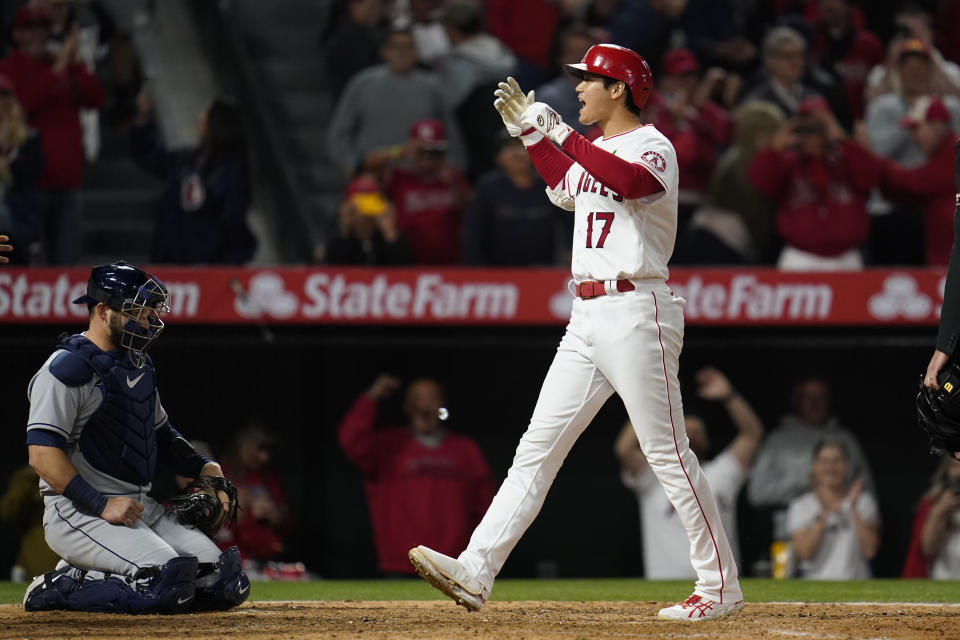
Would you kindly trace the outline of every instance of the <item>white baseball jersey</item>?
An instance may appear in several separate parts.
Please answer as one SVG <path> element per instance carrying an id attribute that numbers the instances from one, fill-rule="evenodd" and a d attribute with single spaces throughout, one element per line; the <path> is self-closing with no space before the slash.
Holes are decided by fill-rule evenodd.
<path id="1" fill-rule="evenodd" d="M 575 198 L 575 227 L 573 236 L 572 273 L 575 280 L 666 279 L 668 275 L 667 263 L 673 251 L 677 227 L 678 167 L 674 147 L 666 137 L 651 125 L 644 125 L 625 133 L 595 140 L 592 144 L 625 160 L 652 168 L 650 172 L 663 186 L 663 191 L 643 198 L 626 199 L 593 177 L 578 163 L 573 164 L 566 173 L 563 183 L 568 195 Z"/>

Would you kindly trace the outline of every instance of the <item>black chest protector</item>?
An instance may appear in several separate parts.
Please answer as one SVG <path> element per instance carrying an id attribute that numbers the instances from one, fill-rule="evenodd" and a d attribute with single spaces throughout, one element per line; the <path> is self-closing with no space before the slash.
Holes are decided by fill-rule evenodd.
<path id="1" fill-rule="evenodd" d="M 88 462 L 98 470 L 122 481 L 141 486 L 150 484 L 156 468 L 157 446 L 154 431 L 155 427 L 156 379 L 149 357 L 141 368 L 134 367 L 126 357 L 104 352 L 81 335 L 74 335 L 60 342 L 58 346 L 84 362 L 100 379 L 99 387 L 103 395 L 103 402 L 84 426 L 79 441 L 80 450 Z"/>

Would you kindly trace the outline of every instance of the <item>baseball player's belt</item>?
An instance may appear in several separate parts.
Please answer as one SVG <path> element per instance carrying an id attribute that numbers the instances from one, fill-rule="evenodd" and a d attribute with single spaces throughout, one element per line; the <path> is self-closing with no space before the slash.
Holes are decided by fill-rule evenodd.
<path id="1" fill-rule="evenodd" d="M 604 281 L 584 281 L 575 285 L 576 295 L 584 300 L 606 295 L 607 293 Z M 622 293 L 632 291 L 636 288 L 633 283 L 628 280 L 622 279 L 616 281 L 616 290 Z"/>

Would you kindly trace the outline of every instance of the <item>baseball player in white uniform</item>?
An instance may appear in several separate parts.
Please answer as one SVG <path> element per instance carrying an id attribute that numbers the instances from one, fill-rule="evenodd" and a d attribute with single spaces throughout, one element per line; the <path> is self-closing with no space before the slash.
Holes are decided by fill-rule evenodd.
<path id="1" fill-rule="evenodd" d="M 694 593 L 683 602 L 660 610 L 660 619 L 695 621 L 715 619 L 737 611 L 743 606 L 737 568 L 710 488 L 687 441 L 677 374 L 683 334 L 683 300 L 675 297 L 665 282 L 676 233 L 678 172 L 675 152 L 670 142 L 651 125 L 641 125 L 641 111 L 653 82 L 647 63 L 635 51 L 603 43 L 590 49 L 579 64 L 566 65 L 568 72 L 582 79 L 575 89 L 581 102 L 580 123 L 597 123 L 604 135 L 591 143 L 564 123 L 555 110 L 523 93 L 513 78 L 500 85 L 495 103 L 509 133 L 521 138 L 546 184 L 550 201 L 575 215 L 572 272 L 576 295 L 570 321 L 545 379 L 527 431 L 521 439 L 508 475 L 466 548 L 456 560 L 420 545 L 408 553 L 421 577 L 472 612 L 481 609 L 506 558 L 540 510 L 548 490 L 570 448 L 608 398 L 616 391 L 623 401 L 648 462 L 676 510 L 690 540 L 691 561 L 698 577 Z"/>

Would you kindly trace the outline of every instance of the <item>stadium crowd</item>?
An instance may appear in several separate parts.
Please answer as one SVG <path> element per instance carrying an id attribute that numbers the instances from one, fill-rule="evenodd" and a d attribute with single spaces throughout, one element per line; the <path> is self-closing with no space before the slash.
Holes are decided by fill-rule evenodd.
<path id="1" fill-rule="evenodd" d="M 960 67 L 947 33 L 938 32 L 958 10 L 956 2 L 938 3 L 936 12 L 922 3 L 904 3 L 886 27 L 887 42 L 868 29 L 863 9 L 851 0 L 819 0 L 758 3 L 675 1 L 610 2 L 465 0 L 393 2 L 353 0 L 340 3 L 323 40 L 331 76 L 338 76 L 338 100 L 329 131 L 329 151 L 349 178 L 365 176 L 378 181 L 398 243 L 415 243 L 406 259 L 409 264 L 562 264 L 568 254 L 563 245 L 562 223 L 543 218 L 534 195 L 544 187 L 533 173 L 531 186 L 521 190 L 516 179 L 524 160 L 500 152 L 499 121 L 488 103 L 496 83 L 509 73 L 559 110 L 565 121 L 576 123 L 579 106 L 572 81 L 560 72 L 562 63 L 576 61 L 594 42 L 616 42 L 646 54 L 657 85 L 643 115 L 673 142 L 680 167 L 680 230 L 672 264 L 758 264 L 798 270 L 858 269 L 870 264 L 946 264 L 952 221 L 952 149 L 960 129 Z M 543 248 L 520 256 L 495 230 L 520 219 Z M 373 251 L 347 258 L 328 251 L 326 261 L 337 264 L 397 264 L 396 253 L 380 261 Z M 522 30 L 531 18 L 554 29 Z M 417 132 L 428 125 L 436 138 L 425 142 Z M 351 186 L 345 201 L 354 203 L 358 192 Z"/>
<path id="2" fill-rule="evenodd" d="M 943 265 L 948 257 L 952 214 L 951 149 L 960 128 L 960 54 L 946 29 L 960 15 L 959 2 L 903 2 L 891 16 L 849 0 L 777 0 L 761 3 L 691 0 L 334 0 L 320 36 L 324 73 L 335 107 L 327 132 L 327 154 L 346 182 L 343 205 L 316 223 L 328 229 L 314 257 L 329 264 L 561 265 L 569 257 L 568 220 L 545 209 L 541 180 L 522 153 L 512 153 L 490 100 L 496 84 L 510 74 L 590 137 L 598 132 L 578 123 L 575 83 L 560 70 L 598 42 L 620 43 L 646 55 L 657 83 L 643 116 L 673 142 L 680 167 L 680 221 L 673 264 L 758 264 L 790 269 L 857 269 L 867 265 Z M 79 258 L 84 164 L 97 159 L 97 110 L 107 104 L 123 114 L 113 124 L 129 131 L 133 159 L 169 183 L 156 209 L 152 262 L 183 264 L 241 264 L 251 261 L 258 243 L 246 221 L 253 194 L 239 112 L 228 100 L 216 100 L 202 116 L 197 148 L 170 154 L 158 136 L 147 91 L 134 101 L 138 81 L 111 79 L 109 95 L 97 76 L 97 63 L 117 40 L 109 12 L 92 0 L 30 0 L 14 11 L 7 29 L 10 45 L 0 65 L 0 117 L 3 121 L 3 204 L 0 227 L 20 248 L 10 258 L 22 264 L 76 264 Z M 536 17 L 536 33 L 520 27 Z"/>

